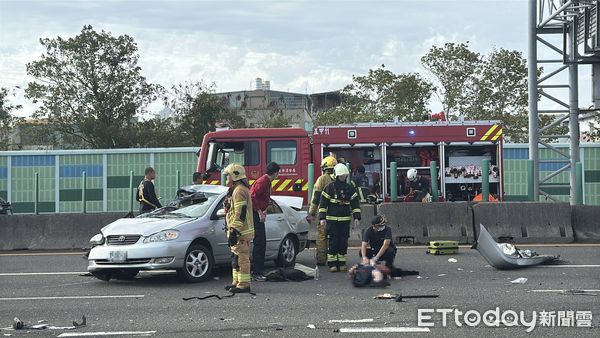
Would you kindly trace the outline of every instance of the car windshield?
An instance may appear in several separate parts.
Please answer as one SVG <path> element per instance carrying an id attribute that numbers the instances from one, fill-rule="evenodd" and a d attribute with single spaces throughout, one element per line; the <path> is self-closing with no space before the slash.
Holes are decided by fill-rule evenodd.
<path id="1" fill-rule="evenodd" d="M 206 201 L 201 202 L 182 208 L 173 211 L 162 216 L 171 217 L 169 216 L 176 217 L 188 217 L 195 218 L 204 216 L 210 208 L 211 206 L 220 195 L 221 194 L 208 193 L 204 193 L 207 199 Z"/>

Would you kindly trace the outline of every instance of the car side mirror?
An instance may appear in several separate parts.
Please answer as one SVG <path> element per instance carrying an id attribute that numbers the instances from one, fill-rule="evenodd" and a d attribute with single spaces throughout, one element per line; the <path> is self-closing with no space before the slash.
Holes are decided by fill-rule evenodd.
<path id="1" fill-rule="evenodd" d="M 226 216 L 226 214 L 225 209 L 219 209 L 216 213 L 217 218 L 222 218 Z"/>

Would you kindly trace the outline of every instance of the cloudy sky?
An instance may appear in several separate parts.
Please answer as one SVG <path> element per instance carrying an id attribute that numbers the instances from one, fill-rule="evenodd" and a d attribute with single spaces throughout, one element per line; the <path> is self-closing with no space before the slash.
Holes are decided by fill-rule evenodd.
<path id="1" fill-rule="evenodd" d="M 363 75 L 371 68 L 383 64 L 393 72 L 425 72 L 420 65 L 420 59 L 432 45 L 441 45 L 446 42 L 470 42 L 472 49 L 484 53 L 494 48 L 517 49 L 526 55 L 527 41 L 527 0 L 398 0 L 378 1 L 364 0 L 310 1 L 256 0 L 252 1 L 222 0 L 218 1 L 78 0 L 0 0 L 0 87 L 25 87 L 29 79 L 25 70 L 26 63 L 39 58 L 43 51 L 38 41 L 39 37 L 75 36 L 85 24 L 90 24 L 97 30 L 106 30 L 115 35 L 128 34 L 138 43 L 142 71 L 149 81 L 167 86 L 189 80 L 203 80 L 216 83 L 218 91 L 250 89 L 256 76 L 271 81 L 271 89 L 306 93 L 336 90 L 350 82 L 352 74 Z M 23 116 L 36 109 L 22 97 L 22 91 L 17 90 L 13 101 L 24 105 Z M 432 110 L 440 106 L 432 100 Z"/>

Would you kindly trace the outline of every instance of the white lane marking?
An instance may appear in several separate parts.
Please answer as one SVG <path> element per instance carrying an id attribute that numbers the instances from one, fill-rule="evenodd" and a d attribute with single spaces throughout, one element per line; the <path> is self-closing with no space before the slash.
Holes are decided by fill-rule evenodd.
<path id="1" fill-rule="evenodd" d="M 117 331 L 113 332 L 91 332 L 69 333 L 62 333 L 57 337 L 74 337 L 95 336 L 109 336 L 126 335 L 149 336 L 154 335 L 157 331 Z"/>
<path id="2" fill-rule="evenodd" d="M 536 266 L 534 267 L 545 268 L 600 268 L 600 265 L 586 264 L 588 265 L 542 265 Z"/>
<path id="3" fill-rule="evenodd" d="M 17 272 L 13 273 L 0 273 L 0 276 L 28 276 L 47 275 L 75 275 L 86 274 L 89 272 L 22 272 L 18 273 Z"/>
<path id="4" fill-rule="evenodd" d="M 57 252 L 55 253 L 0 253 L 0 257 L 7 256 L 47 256 L 66 255 L 82 255 L 86 253 L 84 252 Z"/>
<path id="5" fill-rule="evenodd" d="M 107 295 L 103 296 L 58 296 L 36 297 L 24 297 L 4 298 L 0 298 L 0 301 L 29 300 L 51 300 L 74 299 L 102 299 L 125 298 L 143 298 L 145 295 Z"/>
<path id="6" fill-rule="evenodd" d="M 568 292 L 575 291 L 592 292 L 600 292 L 600 290 L 594 289 L 575 289 L 573 290 L 529 290 L 532 292 Z"/>
<path id="7" fill-rule="evenodd" d="M 361 319 L 355 320 L 347 319 L 344 319 L 340 320 L 329 320 L 329 323 L 365 323 L 372 322 L 375 320 L 373 319 Z"/>
<path id="8" fill-rule="evenodd" d="M 338 332 L 345 333 L 392 333 L 390 332 L 399 333 L 426 333 L 430 332 L 430 328 L 414 327 L 382 327 L 380 328 L 341 328 Z"/>
<path id="9" fill-rule="evenodd" d="M 43 288 L 48 288 L 61 287 L 77 285 L 80 285 L 94 283 L 97 281 L 88 281 L 87 282 L 73 283 L 63 284 L 49 285 L 40 287 Z"/>

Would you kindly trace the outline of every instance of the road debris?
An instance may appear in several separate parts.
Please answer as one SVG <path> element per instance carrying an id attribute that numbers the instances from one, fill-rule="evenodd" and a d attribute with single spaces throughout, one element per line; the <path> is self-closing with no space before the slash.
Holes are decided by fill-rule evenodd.
<path id="1" fill-rule="evenodd" d="M 522 277 L 511 281 L 511 284 L 524 284 L 529 280 L 526 278 Z"/>
<path id="2" fill-rule="evenodd" d="M 464 271 L 464 269 L 462 268 L 457 268 L 457 271 Z"/>
<path id="3" fill-rule="evenodd" d="M 312 329 L 316 329 L 316 326 L 314 324 L 310 324 L 306 326 L 308 327 L 306 328 Z"/>
<path id="4" fill-rule="evenodd" d="M 221 300 L 225 298 L 230 298 L 235 296 L 237 294 L 235 293 L 231 293 L 228 295 L 222 296 L 214 294 L 202 297 L 187 297 L 181 298 L 185 301 L 194 300 L 205 300 L 211 298 L 216 298 L 220 300 Z M 256 294 L 252 292 L 248 292 L 249 295 L 256 296 Z M 251 297 L 254 299 L 255 299 L 255 297 Z"/>
<path id="5" fill-rule="evenodd" d="M 577 289 L 571 289 L 569 290 L 563 290 L 561 293 L 561 294 L 566 295 L 574 295 L 593 296 L 597 296 L 597 294 L 595 293 L 591 293 L 590 291 Z"/>
<path id="6" fill-rule="evenodd" d="M 440 296 L 438 295 L 412 295 L 404 296 L 400 293 L 401 294 L 396 295 L 395 300 L 397 302 L 402 302 L 404 298 L 405 299 L 422 298 L 437 298 Z"/>
<path id="7" fill-rule="evenodd" d="M 446 276 L 446 274 L 438 274 L 438 277 L 442 277 Z"/>
<path id="8" fill-rule="evenodd" d="M 453 263 L 457 263 L 458 262 L 457 259 L 453 258 L 449 258 L 448 261 L 448 262 Z"/>
<path id="9" fill-rule="evenodd" d="M 487 262 L 496 269 L 513 269 L 537 265 L 553 262 L 559 260 L 560 256 L 548 255 L 540 255 L 530 250 L 522 250 L 511 244 L 503 243 L 497 243 L 489 233 L 484 226 L 480 224 L 478 237 L 472 248 L 477 249 Z"/>
<path id="10" fill-rule="evenodd" d="M 79 327 L 86 326 L 87 324 L 85 316 L 82 316 L 82 322 L 78 323 L 75 321 L 72 322 L 73 326 L 55 326 L 48 324 L 46 320 L 41 320 L 37 322 L 42 324 L 32 325 L 24 322 L 17 317 L 14 318 L 13 321 L 12 329 L 17 330 L 73 330 Z"/>
<path id="11" fill-rule="evenodd" d="M 375 299 L 395 299 L 396 302 L 401 302 L 405 299 L 422 298 L 437 298 L 440 296 L 436 294 L 428 295 L 404 295 L 404 296 L 400 293 L 396 295 L 388 293 L 384 293 L 373 297 Z"/>

